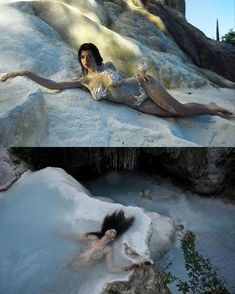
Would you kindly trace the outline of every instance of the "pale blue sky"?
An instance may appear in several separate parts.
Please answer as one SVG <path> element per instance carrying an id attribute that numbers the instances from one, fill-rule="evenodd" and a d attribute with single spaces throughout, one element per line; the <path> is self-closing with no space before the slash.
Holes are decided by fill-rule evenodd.
<path id="1" fill-rule="evenodd" d="M 224 35 L 231 29 L 235 30 L 234 25 L 235 27 L 235 0 L 186 0 L 186 15 L 187 21 L 205 33 L 208 37 L 212 38 L 216 38 L 216 20 L 218 17 L 220 32 L 220 36 Z"/>

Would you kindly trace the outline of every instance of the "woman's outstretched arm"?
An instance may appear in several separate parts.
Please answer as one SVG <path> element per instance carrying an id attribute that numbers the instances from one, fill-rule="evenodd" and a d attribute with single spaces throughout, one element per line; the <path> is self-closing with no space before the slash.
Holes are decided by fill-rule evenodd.
<path id="1" fill-rule="evenodd" d="M 58 237 L 69 240 L 73 241 L 78 242 L 89 240 L 91 240 L 92 241 L 97 239 L 97 236 L 90 234 L 86 234 L 70 233 L 66 233 L 59 230 L 55 230 L 57 231 L 55 232 Z"/>
<path id="2" fill-rule="evenodd" d="M 11 72 L 5 75 L 1 78 L 1 82 L 5 82 L 6 81 L 10 78 L 14 78 L 18 76 L 25 76 L 27 77 L 38 84 L 49 89 L 56 90 L 61 90 L 71 88 L 76 88 L 83 87 L 83 85 L 79 82 L 81 81 L 76 81 L 60 82 L 56 82 L 52 80 L 46 79 L 35 74 L 31 72 L 27 71 L 24 71 L 20 72 Z"/>

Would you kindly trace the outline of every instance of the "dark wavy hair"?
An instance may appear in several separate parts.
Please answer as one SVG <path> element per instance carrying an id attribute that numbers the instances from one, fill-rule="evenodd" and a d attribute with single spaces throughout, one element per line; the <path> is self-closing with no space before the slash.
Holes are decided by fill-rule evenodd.
<path id="1" fill-rule="evenodd" d="M 82 69 L 82 74 L 85 75 L 87 74 L 87 71 L 83 66 L 81 62 L 81 52 L 84 51 L 90 50 L 92 53 L 95 59 L 96 63 L 98 66 L 102 65 L 103 59 L 101 56 L 99 51 L 97 47 L 92 43 L 83 43 L 80 47 L 78 51 L 78 59 Z"/>
<path id="2" fill-rule="evenodd" d="M 118 238 L 131 227 L 135 220 L 135 217 L 131 216 L 133 217 L 126 218 L 125 215 L 124 211 L 121 209 L 122 210 L 117 210 L 112 213 L 113 214 L 107 215 L 106 215 L 103 221 L 101 228 L 101 230 L 97 232 L 90 232 L 85 235 L 96 235 L 99 239 L 103 237 L 104 236 L 106 231 L 111 229 L 115 229 L 117 232 L 117 236 L 116 234 L 115 240 Z"/>

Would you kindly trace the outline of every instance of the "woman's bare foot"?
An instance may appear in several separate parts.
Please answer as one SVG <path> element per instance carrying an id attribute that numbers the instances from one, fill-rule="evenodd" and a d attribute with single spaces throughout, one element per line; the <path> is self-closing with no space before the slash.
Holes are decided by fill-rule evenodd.
<path id="1" fill-rule="evenodd" d="M 209 109 L 215 112 L 217 114 L 215 115 L 224 116 L 224 115 L 227 116 L 234 114 L 230 111 L 217 105 L 215 102 L 210 102 L 208 105 Z"/>
<path id="2" fill-rule="evenodd" d="M 45 88 L 44 92 L 50 94 L 54 94 L 58 93 L 62 91 L 61 89 L 49 89 Z"/>

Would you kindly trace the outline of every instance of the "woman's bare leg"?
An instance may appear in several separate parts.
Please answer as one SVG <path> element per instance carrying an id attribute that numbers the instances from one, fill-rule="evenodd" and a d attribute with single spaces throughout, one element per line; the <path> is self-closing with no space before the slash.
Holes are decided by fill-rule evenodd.
<path id="1" fill-rule="evenodd" d="M 228 110 L 223 108 L 219 106 L 215 103 L 214 102 L 210 102 L 209 104 L 189 103 L 186 103 L 182 105 L 187 108 L 189 114 L 189 115 L 208 114 L 217 116 L 232 115 L 232 112 L 228 111 Z M 202 112 L 200 114 L 200 108 Z M 206 112 L 207 113 L 203 113 L 205 110 Z M 210 112 L 211 110 L 211 114 Z M 206 110 L 205 109 L 206 107 Z"/>
<path id="2" fill-rule="evenodd" d="M 161 108 L 155 103 L 151 100 L 150 99 L 146 99 L 144 102 L 139 105 L 131 106 L 131 107 L 136 109 L 141 112 L 152 115 L 155 115 L 159 117 L 170 117 L 177 116 Z"/>
<path id="3" fill-rule="evenodd" d="M 144 89 L 151 100 L 164 110 L 171 114 L 171 116 L 184 116 L 203 115 L 203 114 L 223 116 L 224 115 L 231 115 L 231 112 L 223 108 L 212 102 L 208 104 L 192 103 L 187 103 L 183 104 L 178 101 L 166 91 L 164 87 L 157 81 L 150 76 L 152 83 L 142 80 L 140 81 L 141 85 Z"/>

